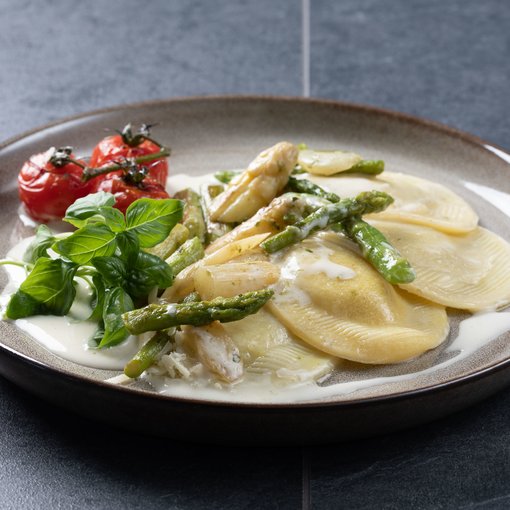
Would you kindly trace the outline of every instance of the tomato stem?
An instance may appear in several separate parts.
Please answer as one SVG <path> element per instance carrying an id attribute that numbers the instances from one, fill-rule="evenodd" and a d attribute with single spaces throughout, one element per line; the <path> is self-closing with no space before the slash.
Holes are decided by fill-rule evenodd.
<path id="1" fill-rule="evenodd" d="M 116 163 L 96 168 L 85 167 L 82 176 L 82 180 L 86 182 L 95 177 L 101 175 L 114 171 L 119 170 L 123 170 L 125 166 L 121 163 Z M 144 155 L 133 159 L 134 163 L 138 165 L 141 164 L 150 162 L 164 157 L 168 157 L 171 153 L 170 149 L 162 148 L 162 150 L 158 152 Z"/>
<path id="2" fill-rule="evenodd" d="M 143 124 L 142 125 L 138 133 L 134 134 L 133 135 L 132 126 L 130 123 L 125 126 L 121 132 L 117 131 L 121 136 L 124 143 L 130 147 L 136 147 L 145 141 L 149 141 L 161 148 L 164 147 L 158 142 L 150 137 L 150 131 L 151 125 Z"/>

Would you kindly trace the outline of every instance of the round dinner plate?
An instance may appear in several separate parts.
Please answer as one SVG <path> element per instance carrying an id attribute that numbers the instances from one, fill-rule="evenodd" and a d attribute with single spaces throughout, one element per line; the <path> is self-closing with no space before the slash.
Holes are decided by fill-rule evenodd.
<path id="1" fill-rule="evenodd" d="M 104 133 L 104 128 L 117 129 L 129 122 L 156 124 L 155 133 L 162 143 L 172 148 L 171 172 L 195 175 L 246 165 L 257 153 L 279 141 L 303 142 L 314 148 L 344 148 L 361 154 L 368 159 L 384 159 L 388 170 L 416 175 L 444 184 L 466 199 L 478 213 L 481 224 L 505 238 L 510 239 L 510 201 L 509 154 L 474 137 L 431 122 L 371 107 L 319 100 L 258 97 L 213 97 L 178 99 L 122 106 L 90 113 L 55 123 L 6 142 L 0 150 L 0 235 L 2 256 L 19 240 L 34 233 L 19 219 L 16 177 L 23 162 L 31 155 L 53 146 L 73 145 L 78 155 L 87 155 Z M 113 425 L 175 438 L 214 443 L 275 444 L 323 443 L 388 432 L 426 422 L 468 406 L 499 390 L 510 382 L 510 334 L 505 333 L 456 362 L 439 367 L 447 354 L 448 342 L 455 337 L 462 314 L 450 312 L 451 332 L 449 341 L 412 362 L 384 367 L 347 366 L 335 375 L 336 380 L 353 381 L 381 377 L 383 382 L 322 400 L 279 404 L 259 404 L 205 401 L 164 396 L 141 384 L 118 386 L 106 382 L 115 372 L 86 368 L 60 358 L 43 348 L 9 322 L 0 322 L 0 373 L 22 387 L 49 401 L 92 418 L 108 422 Z M 0 286 L 5 287 L 6 275 L 1 270 Z"/>

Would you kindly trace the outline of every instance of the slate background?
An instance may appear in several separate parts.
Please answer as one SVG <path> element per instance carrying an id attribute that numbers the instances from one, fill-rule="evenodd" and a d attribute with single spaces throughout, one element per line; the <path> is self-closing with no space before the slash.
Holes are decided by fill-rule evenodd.
<path id="1" fill-rule="evenodd" d="M 510 502 L 510 393 L 503 392 L 481 404 L 443 420 L 402 433 L 340 445 L 311 448 L 258 448 L 205 447 L 161 440 L 110 429 L 39 401 L 0 377 L 0 507 L 5 508 L 168 508 L 173 509 L 416 508 L 507 508 Z M 0 141 L 61 117 L 116 104 L 177 96 L 232 93 L 300 96 L 303 92 L 302 67 L 302 0 L 273 1 L 269 0 L 154 0 L 143 3 L 132 0 L 93 0 L 86 2 L 58 0 L 25 1 L 0 0 Z M 312 0 L 310 29 L 311 95 L 376 105 L 426 117 L 472 133 L 510 149 L 509 97 L 510 67 L 510 3 L 503 0 Z"/>

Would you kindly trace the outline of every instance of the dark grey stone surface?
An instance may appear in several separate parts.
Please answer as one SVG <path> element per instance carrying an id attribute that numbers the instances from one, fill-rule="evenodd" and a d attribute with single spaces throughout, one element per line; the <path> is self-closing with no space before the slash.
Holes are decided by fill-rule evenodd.
<path id="1" fill-rule="evenodd" d="M 301 449 L 239 449 L 186 445 L 108 429 L 43 403 L 0 378 L 0 507 L 5 508 L 300 508 L 302 500 L 302 473 L 306 482 L 304 508 L 310 500 L 313 508 L 508 508 L 510 490 L 510 397 L 505 393 L 447 419 L 403 433 L 341 445 L 305 449 L 303 474 Z M 116 104 L 173 96 L 228 93 L 301 95 L 302 90 L 301 1 L 157 0 L 143 3 L 132 0 L 44 1 L 0 0 L 0 136 L 3 140 L 60 117 Z M 311 0 L 311 95 L 381 106 L 424 116 L 471 132 L 509 148 L 510 5 L 502 0 Z"/>
<path id="2" fill-rule="evenodd" d="M 510 45 L 510 3 L 499 0 L 356 0 L 349 1 L 313 0 L 311 12 L 311 37 L 312 41 L 311 64 L 311 95 L 372 104 L 429 118 L 472 133 L 508 148 L 510 144 L 510 125 L 508 118 L 510 71 L 509 59 Z"/>

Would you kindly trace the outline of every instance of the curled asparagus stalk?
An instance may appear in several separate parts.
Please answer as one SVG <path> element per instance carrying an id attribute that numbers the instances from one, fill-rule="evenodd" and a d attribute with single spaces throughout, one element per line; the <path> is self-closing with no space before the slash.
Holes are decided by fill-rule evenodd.
<path id="1" fill-rule="evenodd" d="M 172 270 L 174 277 L 178 275 L 182 270 L 204 257 L 204 249 L 198 237 L 191 238 L 183 244 L 171 255 L 165 260 Z"/>
<path id="2" fill-rule="evenodd" d="M 190 231 L 190 237 L 198 237 L 201 243 L 204 244 L 206 240 L 206 226 L 204 220 L 201 203 L 200 195 L 191 189 L 187 188 L 176 193 L 173 197 L 178 199 L 183 200 L 185 204 L 184 208 L 182 224 Z"/>
<path id="3" fill-rule="evenodd" d="M 317 196 L 325 199 L 333 203 L 339 202 L 340 197 L 334 193 L 328 192 L 319 186 L 306 179 L 300 179 L 290 176 L 286 189 L 288 191 L 300 193 L 305 193 Z"/>
<path id="4" fill-rule="evenodd" d="M 165 240 L 153 247 L 146 250 L 150 253 L 157 256 L 163 260 L 167 258 L 175 252 L 190 236 L 189 230 L 183 224 L 176 224 L 171 231 Z"/>
<path id="5" fill-rule="evenodd" d="M 129 332 L 133 334 L 140 334 L 147 331 L 156 331 L 182 325 L 202 326 L 211 323 L 216 320 L 220 322 L 230 322 L 239 320 L 258 311 L 273 295 L 273 290 L 266 289 L 261 291 L 250 292 L 229 298 L 220 297 L 209 301 L 176 304 L 158 305 L 154 304 L 126 313 L 122 315 L 124 323 Z"/>
<path id="6" fill-rule="evenodd" d="M 333 230 L 344 232 L 347 236 L 355 241 L 359 246 L 363 255 L 388 282 L 394 284 L 402 284 L 412 282 L 416 276 L 415 272 L 408 261 L 394 248 L 380 231 L 363 220 L 359 217 L 354 216 L 346 219 L 340 224 L 332 226 Z"/>
<path id="7" fill-rule="evenodd" d="M 260 246 L 268 253 L 273 253 L 298 242 L 308 237 L 311 233 L 321 229 L 325 229 L 332 224 L 342 221 L 351 216 L 359 216 L 384 210 L 394 201 L 392 197 L 384 192 L 377 191 L 361 192 L 356 198 L 352 199 L 351 198 L 343 199 L 336 203 L 323 206 L 302 220 L 293 225 L 288 226 L 281 232 L 262 242 Z"/>
<path id="8" fill-rule="evenodd" d="M 137 378 L 160 358 L 162 354 L 164 354 L 168 347 L 169 343 L 173 338 L 175 331 L 174 329 L 166 331 L 159 331 L 146 342 L 132 359 L 124 366 L 124 374 L 131 378 Z"/>

